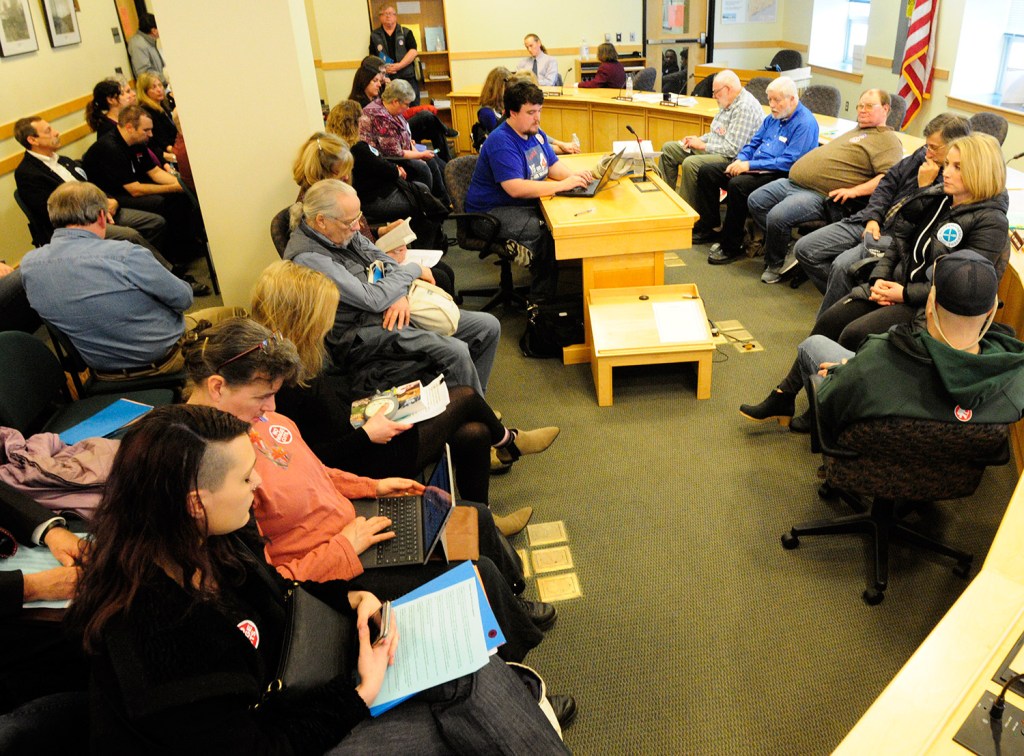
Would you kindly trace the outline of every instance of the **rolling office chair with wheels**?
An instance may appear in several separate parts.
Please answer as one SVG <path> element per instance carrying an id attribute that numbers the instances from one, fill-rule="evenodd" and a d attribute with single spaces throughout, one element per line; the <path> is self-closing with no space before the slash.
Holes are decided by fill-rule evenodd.
<path id="1" fill-rule="evenodd" d="M 497 255 L 500 272 L 498 288 L 462 289 L 459 293 L 464 297 L 490 297 L 480 310 L 487 311 L 499 305 L 525 310 L 526 302 L 525 293 L 529 287 L 515 287 L 513 280 L 511 263 L 504 255 L 504 246 L 506 239 L 500 236 L 500 222 L 495 216 L 485 213 L 468 213 L 464 211 L 465 201 L 476 164 L 478 155 L 460 156 L 448 163 L 445 169 L 445 175 L 455 212 L 448 217 L 456 222 L 456 241 L 462 249 L 479 252 L 480 259 L 492 254 Z"/>
<path id="2" fill-rule="evenodd" d="M 100 395 L 79 401 L 71 401 L 64 373 L 57 359 L 45 344 L 31 335 L 18 331 L 0 332 L 0 362 L 4 367 L 0 372 L 0 425 L 16 429 L 26 436 L 39 432 L 60 432 L 81 422 L 122 397 L 155 406 L 172 403 L 174 394 L 169 390 L 163 389 Z"/>
<path id="3" fill-rule="evenodd" d="M 818 491 L 823 498 L 838 496 L 854 507 L 856 514 L 833 519 L 797 524 L 781 538 L 785 549 L 798 548 L 801 536 L 864 533 L 873 538 L 874 574 L 862 596 L 870 606 L 882 602 L 888 583 L 889 545 L 891 538 L 899 536 L 913 546 L 952 558 L 957 562 L 955 573 L 966 578 L 974 556 L 943 543 L 908 526 L 905 517 L 930 502 L 968 497 L 976 491 L 986 467 L 1009 462 L 1008 428 L 1005 424 L 958 423 L 895 417 L 876 418 L 853 423 L 833 441 L 819 424 L 816 411 L 811 448 L 824 454 L 825 482 Z M 817 405 L 817 381 L 810 382 L 812 412 Z"/>

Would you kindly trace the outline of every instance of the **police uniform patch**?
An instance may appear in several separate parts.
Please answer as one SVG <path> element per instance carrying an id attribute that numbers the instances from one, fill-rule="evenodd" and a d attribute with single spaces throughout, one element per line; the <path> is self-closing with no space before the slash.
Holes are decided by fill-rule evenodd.
<path id="1" fill-rule="evenodd" d="M 963 240 L 963 231 L 960 225 L 954 222 L 949 222 L 940 227 L 937 232 L 938 239 L 946 246 L 950 248 L 956 247 Z"/>

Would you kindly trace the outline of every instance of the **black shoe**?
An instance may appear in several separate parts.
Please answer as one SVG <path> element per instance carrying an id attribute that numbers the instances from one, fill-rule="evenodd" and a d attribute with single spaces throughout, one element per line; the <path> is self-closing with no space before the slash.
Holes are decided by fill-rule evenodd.
<path id="1" fill-rule="evenodd" d="M 547 631 L 554 625 L 557 617 L 557 612 L 554 606 L 547 603 L 530 601 L 522 598 L 518 598 L 519 603 L 534 625 L 541 631 Z"/>
<path id="2" fill-rule="evenodd" d="M 190 275 L 186 274 L 180 276 L 181 280 L 189 284 L 192 290 L 193 296 L 206 296 L 212 293 L 210 287 L 198 281 Z"/>
<path id="3" fill-rule="evenodd" d="M 562 730 L 568 729 L 574 723 L 577 713 L 577 705 L 575 700 L 572 696 L 564 695 L 548 695 L 548 701 Z"/>
<path id="4" fill-rule="evenodd" d="M 812 428 L 810 412 L 806 412 L 799 416 L 793 417 L 789 425 L 790 432 L 805 434 L 810 433 Z"/>
<path id="5" fill-rule="evenodd" d="M 714 242 L 718 240 L 720 236 L 720 232 L 702 227 L 698 227 L 696 224 L 692 232 L 692 244 L 706 244 Z"/>
<path id="6" fill-rule="evenodd" d="M 795 413 L 795 395 L 773 390 L 765 400 L 756 405 L 743 404 L 740 408 L 740 413 L 749 419 L 761 422 L 771 420 L 777 420 L 781 426 L 788 426 Z"/>
<path id="7" fill-rule="evenodd" d="M 739 259 L 743 256 L 743 250 L 736 250 L 735 252 L 727 251 L 718 243 L 712 246 L 706 262 L 712 265 L 722 265 L 731 263 Z"/>

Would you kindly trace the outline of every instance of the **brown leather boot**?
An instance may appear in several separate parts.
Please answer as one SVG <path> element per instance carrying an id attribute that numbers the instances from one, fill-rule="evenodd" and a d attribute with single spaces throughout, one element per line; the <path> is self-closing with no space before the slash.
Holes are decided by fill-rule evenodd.
<path id="1" fill-rule="evenodd" d="M 534 508 L 527 506 L 516 511 L 507 516 L 493 515 L 492 516 L 496 526 L 505 537 L 510 537 L 519 533 L 525 528 L 532 516 Z"/>

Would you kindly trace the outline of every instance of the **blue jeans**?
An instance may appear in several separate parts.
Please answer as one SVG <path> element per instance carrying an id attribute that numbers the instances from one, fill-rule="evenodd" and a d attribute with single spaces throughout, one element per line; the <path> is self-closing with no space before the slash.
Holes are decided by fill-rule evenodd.
<path id="1" fill-rule="evenodd" d="M 818 220 L 831 221 L 837 219 L 832 216 L 827 198 L 817 192 L 802 188 L 789 179 L 778 179 L 754 191 L 748 198 L 748 211 L 755 222 L 765 233 L 764 257 L 766 267 L 772 268 L 782 265 L 788 250 L 792 228 L 802 223 Z"/>
<path id="2" fill-rule="evenodd" d="M 834 259 L 830 268 L 823 300 L 816 316 L 816 320 L 833 305 L 838 302 L 852 290 L 855 286 L 863 281 L 852 274 L 849 268 L 869 255 L 864 244 L 860 242 L 843 252 Z"/>
<path id="3" fill-rule="evenodd" d="M 558 273 L 553 239 L 537 204 L 526 206 L 504 206 L 491 208 L 488 212 L 500 220 L 502 238 L 513 239 L 533 252 L 533 259 L 530 268 L 531 275 L 530 296 L 531 301 L 547 300 L 554 298 L 557 289 Z"/>
<path id="4" fill-rule="evenodd" d="M 797 393 L 806 385 L 809 378 L 817 373 L 822 362 L 838 362 L 853 357 L 855 353 L 843 347 L 833 340 L 821 335 L 811 335 L 797 346 L 797 356 L 790 371 L 778 387 L 782 391 L 793 394 Z"/>
<path id="5" fill-rule="evenodd" d="M 834 261 L 839 255 L 860 243 L 864 225 L 843 220 L 818 229 L 797 240 L 795 247 L 796 258 L 809 279 L 822 294 L 826 293 L 830 270 Z"/>
<path id="6" fill-rule="evenodd" d="M 425 691 L 375 719 L 365 720 L 354 728 L 329 754 L 414 753 L 423 756 L 457 753 L 470 754 L 570 754 L 543 713 L 527 687 L 514 671 L 493 656 L 488 664 L 475 673 Z"/>

